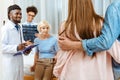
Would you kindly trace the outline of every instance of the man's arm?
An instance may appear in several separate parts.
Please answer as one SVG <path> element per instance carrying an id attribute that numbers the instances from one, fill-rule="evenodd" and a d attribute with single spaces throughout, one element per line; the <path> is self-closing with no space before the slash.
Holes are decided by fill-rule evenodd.
<path id="1" fill-rule="evenodd" d="M 94 52 L 96 52 L 106 50 L 110 48 L 115 40 L 117 39 L 120 33 L 120 10 L 117 10 L 119 9 L 113 6 L 115 5 L 110 5 L 107 10 L 106 12 L 105 19 L 105 20 L 102 31 L 101 30 L 101 35 L 99 37 L 91 39 L 86 40 L 82 40 L 82 44 L 79 40 L 78 42 L 72 41 L 68 39 L 63 37 L 59 37 L 59 40 L 58 40 L 60 48 L 64 50 L 76 49 L 85 50 L 88 55 L 91 56 L 92 56 Z"/>
<path id="2" fill-rule="evenodd" d="M 82 40 L 82 44 L 84 49 L 87 53 L 87 54 L 91 56 L 91 54 L 92 56 L 94 52 L 106 50 L 110 48 L 115 40 L 117 39 L 120 33 L 120 8 L 115 7 L 113 4 L 109 6 L 106 12 L 105 19 L 105 20 L 102 31 L 100 36 L 96 38 L 86 40 Z"/>
<path id="3" fill-rule="evenodd" d="M 76 49 L 83 50 L 82 43 L 79 41 L 73 41 L 65 37 L 63 37 L 59 36 L 58 43 L 59 43 L 59 47 L 63 50 L 67 50 Z"/>

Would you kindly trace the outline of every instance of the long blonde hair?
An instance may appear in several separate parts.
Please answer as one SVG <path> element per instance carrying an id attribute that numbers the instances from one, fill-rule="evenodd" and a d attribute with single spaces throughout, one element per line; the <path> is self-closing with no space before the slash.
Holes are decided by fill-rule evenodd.
<path id="1" fill-rule="evenodd" d="M 65 33 L 67 37 L 72 39 L 72 37 L 76 38 L 77 39 L 75 36 L 75 28 L 76 26 L 77 34 L 78 32 L 80 38 L 85 39 L 89 39 L 94 37 L 94 30 L 96 34 L 97 37 L 98 35 L 99 37 L 100 33 L 102 27 L 101 22 L 103 22 L 103 18 L 95 13 L 92 3 L 92 1 L 90 0 L 67 0 L 69 1 L 68 6 L 68 16 L 64 26 L 65 26 L 65 28 L 63 32 L 60 33 L 59 35 L 60 35 L 64 32 L 66 32 Z"/>

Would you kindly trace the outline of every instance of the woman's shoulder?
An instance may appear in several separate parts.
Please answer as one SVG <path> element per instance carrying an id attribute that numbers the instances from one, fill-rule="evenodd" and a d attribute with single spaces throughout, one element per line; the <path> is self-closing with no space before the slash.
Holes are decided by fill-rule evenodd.
<path id="1" fill-rule="evenodd" d="M 64 25 L 65 27 L 65 22 L 67 21 L 63 21 L 60 25 L 60 29 L 62 32 L 65 28 Z"/>
<path id="2" fill-rule="evenodd" d="M 51 34 L 50 39 L 55 40 L 57 40 L 57 36 L 56 35 L 52 35 Z"/>
<path id="3" fill-rule="evenodd" d="M 39 38 L 35 38 L 34 41 L 34 42 L 38 42 L 39 40 Z"/>

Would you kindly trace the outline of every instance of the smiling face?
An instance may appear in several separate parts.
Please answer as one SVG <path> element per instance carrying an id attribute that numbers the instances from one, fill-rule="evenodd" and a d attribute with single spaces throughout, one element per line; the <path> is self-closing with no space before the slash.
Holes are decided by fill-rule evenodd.
<path id="1" fill-rule="evenodd" d="M 21 22 L 22 15 L 21 10 L 15 9 L 16 10 L 12 10 L 9 14 L 10 20 L 16 24 Z"/>
<path id="2" fill-rule="evenodd" d="M 28 22 L 32 22 L 33 18 L 34 20 L 35 14 L 35 13 L 31 11 L 27 13 L 27 20 Z"/>

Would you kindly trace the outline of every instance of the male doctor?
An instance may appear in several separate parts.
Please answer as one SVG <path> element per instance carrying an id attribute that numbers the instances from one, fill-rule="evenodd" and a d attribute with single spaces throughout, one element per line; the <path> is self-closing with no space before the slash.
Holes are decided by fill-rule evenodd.
<path id="1" fill-rule="evenodd" d="M 3 63 L 2 62 L 3 68 L 3 79 L 1 80 L 23 80 L 23 59 L 22 54 L 21 54 L 14 56 L 15 53 L 19 52 L 19 51 L 24 49 L 26 45 L 27 44 L 22 42 L 24 41 L 23 38 L 21 28 L 21 27 L 17 24 L 21 22 L 22 15 L 21 12 L 21 8 L 17 5 L 15 4 L 8 7 L 8 17 L 9 21 L 3 26 L 1 30 L 2 34 L 0 35 L 2 35 L 1 39 L 2 47 Z"/>

